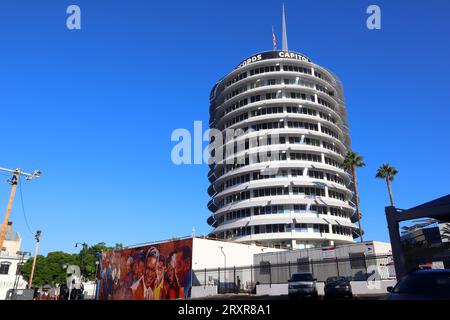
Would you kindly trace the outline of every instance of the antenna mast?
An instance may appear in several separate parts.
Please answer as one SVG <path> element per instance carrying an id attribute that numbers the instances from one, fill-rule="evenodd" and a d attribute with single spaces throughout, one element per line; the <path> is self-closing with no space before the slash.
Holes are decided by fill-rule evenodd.
<path id="1" fill-rule="evenodd" d="M 283 0 L 282 11 L 282 50 L 284 51 L 288 51 L 287 30 L 286 32 L 286 22 L 285 9 L 284 2 Z"/>

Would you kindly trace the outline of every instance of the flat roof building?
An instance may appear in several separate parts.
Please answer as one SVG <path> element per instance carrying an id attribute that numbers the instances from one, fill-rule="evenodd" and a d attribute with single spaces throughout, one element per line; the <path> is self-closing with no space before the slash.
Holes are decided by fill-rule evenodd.
<path id="1" fill-rule="evenodd" d="M 5 300 L 8 290 L 13 288 L 22 289 L 26 288 L 27 283 L 22 276 L 22 268 L 28 258 L 24 253 L 20 251 L 22 239 L 21 235 L 16 231 L 13 230 L 11 220 L 7 226 L 4 244 L 0 254 L 0 300 Z"/>

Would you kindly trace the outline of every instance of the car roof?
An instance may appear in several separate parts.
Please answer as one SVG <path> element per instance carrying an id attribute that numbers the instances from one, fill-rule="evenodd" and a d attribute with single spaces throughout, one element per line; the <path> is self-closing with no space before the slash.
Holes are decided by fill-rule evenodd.
<path id="1" fill-rule="evenodd" d="M 411 273 L 414 274 L 430 274 L 437 273 L 435 274 L 449 273 L 450 275 L 450 269 L 420 269 L 422 270 L 417 270 Z"/>
<path id="2" fill-rule="evenodd" d="M 293 273 L 293 275 L 312 275 L 312 273 L 310 272 L 296 272 L 298 273 Z"/>

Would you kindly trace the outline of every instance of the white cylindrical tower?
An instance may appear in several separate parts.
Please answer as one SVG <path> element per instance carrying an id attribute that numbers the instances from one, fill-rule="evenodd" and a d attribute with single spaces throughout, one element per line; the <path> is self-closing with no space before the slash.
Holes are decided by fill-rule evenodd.
<path id="1" fill-rule="evenodd" d="M 257 243 L 295 248 L 306 248 L 353 242 L 353 238 L 357 236 L 357 227 L 352 223 L 354 216 L 352 184 L 350 177 L 341 167 L 350 143 L 345 105 L 341 84 L 337 76 L 300 53 L 289 51 L 270 51 L 253 55 L 242 63 L 213 87 L 210 97 L 210 128 L 224 134 L 223 145 L 216 135 L 211 141 L 211 163 L 208 177 L 211 184 L 207 191 L 212 198 L 207 207 L 213 212 L 207 221 L 214 229 L 210 235 L 223 239 L 246 243 Z"/>

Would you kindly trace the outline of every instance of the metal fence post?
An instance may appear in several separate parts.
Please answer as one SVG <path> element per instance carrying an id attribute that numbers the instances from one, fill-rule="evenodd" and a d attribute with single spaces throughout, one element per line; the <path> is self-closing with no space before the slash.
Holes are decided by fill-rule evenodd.
<path id="1" fill-rule="evenodd" d="M 291 276 L 291 274 L 290 261 L 288 261 L 288 280 Z"/>
<path id="2" fill-rule="evenodd" d="M 218 267 L 218 293 L 220 293 L 220 267 Z"/>
<path id="3" fill-rule="evenodd" d="M 339 262 L 337 256 L 336 258 L 336 262 L 337 274 L 338 278 L 340 276 L 339 271 Z"/>
<path id="4" fill-rule="evenodd" d="M 237 286 L 236 275 L 236 268 L 234 265 L 233 269 L 234 277 L 234 288 L 236 291 Z"/>
<path id="5" fill-rule="evenodd" d="M 364 257 L 363 260 L 364 258 L 364 263 L 366 271 L 366 280 L 368 277 L 368 271 L 366 259 L 366 255 L 364 253 Z"/>
<path id="6" fill-rule="evenodd" d="M 270 284 L 269 285 L 271 289 L 272 279 L 271 264 L 272 263 L 269 263 L 269 280 Z"/>
<path id="7" fill-rule="evenodd" d="M 259 265 L 252 266 L 253 264 L 243 267 L 239 267 L 233 266 L 233 286 L 231 286 L 230 274 L 230 268 L 204 269 L 204 288 L 209 285 L 212 285 L 211 281 L 214 280 L 214 285 L 217 285 L 218 293 L 225 293 L 230 289 L 239 292 L 242 284 L 243 289 L 252 289 L 252 293 L 256 289 L 256 285 L 259 281 L 272 287 L 272 284 L 283 283 L 290 279 L 284 279 L 285 271 L 289 271 L 289 278 L 292 276 L 291 272 L 296 272 L 297 269 L 304 271 L 307 263 L 299 260 L 292 265 L 290 260 L 285 263 L 274 263 L 275 271 L 281 270 L 275 274 L 275 282 L 272 273 L 272 263 L 265 261 Z M 387 273 L 380 271 L 380 278 L 384 279 L 389 275 L 388 256 L 367 255 L 363 257 L 345 258 L 339 258 L 335 257 L 336 270 L 334 271 L 330 268 L 332 264 L 332 259 L 318 260 L 307 259 L 308 266 L 315 278 L 320 278 L 321 282 L 324 277 L 341 276 L 340 265 L 343 261 L 342 277 L 351 271 L 351 277 L 356 281 L 367 281 L 368 276 L 368 267 L 373 265 L 376 267 L 381 263 L 386 269 Z M 250 267 L 250 283 L 248 282 L 246 273 Z M 353 263 L 359 261 L 364 258 L 364 265 Z M 217 269 L 217 278 L 213 280 L 213 274 Z M 357 267 L 358 275 L 356 278 L 354 272 Z M 350 270 L 347 270 L 347 263 L 350 263 Z M 208 281 L 208 272 L 211 272 L 211 274 Z M 201 283 L 197 281 L 196 285 L 201 286 Z M 238 269 L 241 270 L 241 274 L 237 274 Z M 221 271 L 225 273 L 221 279 Z M 364 277 L 364 268 L 366 272 L 366 277 Z M 314 275 L 316 270 L 319 275 Z M 198 281 L 202 276 L 198 275 Z M 203 272 L 199 269 L 198 273 Z M 259 270 L 259 274 L 255 273 Z M 270 280 L 268 284 L 266 280 Z"/>

